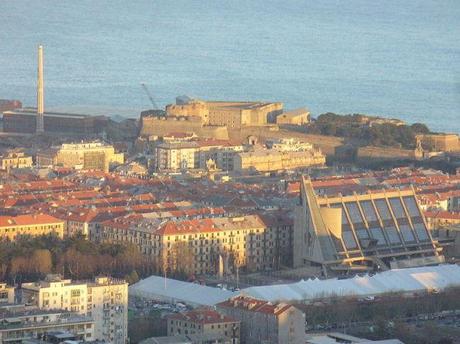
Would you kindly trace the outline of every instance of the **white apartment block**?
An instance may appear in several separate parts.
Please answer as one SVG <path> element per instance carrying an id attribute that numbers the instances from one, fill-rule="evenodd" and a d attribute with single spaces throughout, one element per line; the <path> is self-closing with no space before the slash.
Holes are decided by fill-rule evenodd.
<path id="1" fill-rule="evenodd" d="M 71 333 L 79 340 L 90 341 L 94 340 L 94 320 L 88 316 L 64 311 L 42 310 L 36 307 L 19 305 L 0 306 L 0 344 L 13 343 L 20 343 L 32 339 L 36 339 L 40 336 L 53 331 L 63 331 Z"/>
<path id="2" fill-rule="evenodd" d="M 91 317 L 95 321 L 94 332 L 94 338 L 97 340 L 105 340 L 111 343 L 118 344 L 123 344 L 127 341 L 128 285 L 124 280 L 119 280 L 107 277 L 97 277 L 94 281 L 86 282 L 73 282 L 69 279 L 62 279 L 58 276 L 50 276 L 44 281 L 22 284 L 22 303 L 37 305 L 40 309 L 49 310 L 59 309 L 74 312 Z"/>

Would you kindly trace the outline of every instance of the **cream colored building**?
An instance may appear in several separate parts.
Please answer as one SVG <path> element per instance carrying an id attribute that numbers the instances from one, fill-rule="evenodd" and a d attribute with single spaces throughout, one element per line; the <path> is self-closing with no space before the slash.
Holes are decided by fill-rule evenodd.
<path id="1" fill-rule="evenodd" d="M 460 145 L 459 136 L 456 134 L 425 134 L 421 135 L 417 135 L 416 138 L 422 145 L 422 146 L 427 147 L 431 150 L 436 151 L 446 151 L 444 152 L 460 151 Z"/>
<path id="2" fill-rule="evenodd" d="M 240 343 L 240 322 L 230 317 L 220 313 L 213 309 L 207 308 L 202 308 L 180 313 L 173 314 L 166 317 L 167 325 L 167 336 L 194 335 L 203 335 L 209 338 L 213 338 L 213 343 L 217 343 L 226 342 L 234 344 Z"/>
<path id="3" fill-rule="evenodd" d="M 86 142 L 88 143 L 63 144 L 59 147 L 54 147 L 48 150 L 42 151 L 37 154 L 37 163 L 41 166 L 58 166 L 88 170 L 100 170 L 108 172 L 111 164 L 124 164 L 124 153 L 115 153 L 115 150 L 113 146 L 100 142 Z"/>
<path id="4" fill-rule="evenodd" d="M 178 140 L 159 143 L 154 145 L 154 167 L 156 171 L 179 171 L 195 169 L 206 169 L 206 164 L 209 159 L 214 161 L 218 169 L 226 171 L 233 170 L 234 166 L 234 158 L 237 153 L 243 151 L 243 146 L 239 144 L 235 144 L 226 140 L 220 140 L 205 139 L 201 140 Z"/>
<path id="5" fill-rule="evenodd" d="M 0 283 L 0 304 L 5 303 L 9 304 L 13 304 L 15 300 L 15 288 L 11 286 L 9 286 L 5 283 Z"/>
<path id="6" fill-rule="evenodd" d="M 0 169 L 8 172 L 14 168 L 25 168 L 32 167 L 33 163 L 32 157 L 27 155 L 23 152 L 17 151 L 12 151 L 0 156 Z"/>
<path id="7" fill-rule="evenodd" d="M 247 344 L 257 344 L 261 343 L 270 344 L 305 344 L 305 329 L 306 325 L 305 318 L 305 314 L 294 306 L 284 303 L 274 304 L 264 301 L 258 300 L 243 296 L 238 296 L 216 305 L 219 311 L 241 322 L 241 342 Z"/>
<path id="8" fill-rule="evenodd" d="M 201 118 L 204 125 L 219 126 L 225 126 L 230 129 L 236 129 L 247 126 L 260 126 L 267 125 L 271 119 L 273 119 L 283 111 L 283 104 L 279 102 L 258 102 L 238 101 L 234 102 L 224 101 L 205 101 L 194 99 L 187 97 L 178 97 L 175 104 L 171 104 L 166 107 L 167 116 L 172 117 L 194 117 Z"/>
<path id="9" fill-rule="evenodd" d="M 123 280 L 119 280 L 107 277 L 99 277 L 95 278 L 94 282 L 73 282 L 68 279 L 62 279 L 58 276 L 49 276 L 45 281 L 26 283 L 22 283 L 22 302 L 35 305 L 41 309 L 46 310 L 55 310 L 59 309 L 74 312 L 91 317 L 94 321 L 94 338 L 98 340 L 105 340 L 111 343 L 121 344 L 125 344 L 127 339 L 127 317 L 128 295 L 128 284 Z"/>
<path id="10" fill-rule="evenodd" d="M 101 223 L 97 235 L 93 236 L 93 240 L 100 242 L 115 243 L 124 243 L 128 242 L 136 245 L 142 253 L 151 256 L 159 271 L 180 271 L 190 274 L 206 274 L 235 273 L 237 269 L 243 269 L 247 271 L 259 271 L 276 268 L 285 261 L 283 256 L 288 251 L 291 244 L 289 238 L 292 231 L 288 225 L 271 224 L 256 215 L 248 215 L 240 217 L 221 217 L 198 219 L 183 221 L 169 221 L 165 223 L 159 220 L 137 220 L 130 222 L 123 218 L 119 218 Z"/>
<path id="11" fill-rule="evenodd" d="M 292 139 L 285 139 L 271 143 L 268 148 L 256 148 L 252 151 L 239 153 L 235 156 L 234 163 L 234 167 L 235 171 L 243 172 L 253 170 L 260 172 L 268 172 L 286 170 L 290 170 L 298 168 L 305 168 L 313 166 L 321 166 L 325 164 L 326 159 L 319 149 L 315 148 L 310 143 L 299 142 Z"/>
<path id="12" fill-rule="evenodd" d="M 0 239 L 4 239 L 15 240 L 17 236 L 21 236 L 25 235 L 30 236 L 36 236 L 45 235 L 53 233 L 62 238 L 65 230 L 65 222 L 61 220 L 46 214 L 38 214 L 34 215 L 3 216 L 0 216 Z"/>
<path id="13" fill-rule="evenodd" d="M 301 125 L 308 124 L 310 121 L 310 112 L 308 109 L 304 108 L 301 108 L 293 110 L 284 112 L 280 114 L 276 117 L 276 124 L 283 125 Z"/>

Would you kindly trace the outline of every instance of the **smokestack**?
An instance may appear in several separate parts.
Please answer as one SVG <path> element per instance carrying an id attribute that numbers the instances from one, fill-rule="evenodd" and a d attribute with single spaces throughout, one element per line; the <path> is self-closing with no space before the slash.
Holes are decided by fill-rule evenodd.
<path id="1" fill-rule="evenodd" d="M 43 65 L 43 46 L 39 44 L 38 49 L 38 58 L 37 93 L 37 112 L 36 133 L 44 133 L 44 94 Z"/>

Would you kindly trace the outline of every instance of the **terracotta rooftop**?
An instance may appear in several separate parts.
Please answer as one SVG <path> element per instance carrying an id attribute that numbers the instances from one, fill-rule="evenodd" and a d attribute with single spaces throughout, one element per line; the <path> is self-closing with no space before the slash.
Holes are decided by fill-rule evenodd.
<path id="1" fill-rule="evenodd" d="M 195 323 L 203 325 L 206 324 L 238 322 L 238 321 L 228 316 L 222 314 L 212 309 L 204 308 L 192 310 L 187 312 L 173 314 L 167 317 L 168 320 L 175 320 L 186 321 Z"/>
<path id="2" fill-rule="evenodd" d="M 272 314 L 276 316 L 281 314 L 289 309 L 294 306 L 287 304 L 281 303 L 277 304 L 273 304 L 269 302 L 255 299 L 247 297 L 241 295 L 217 304 L 216 307 L 235 308 L 243 309 L 252 312 L 258 312 L 268 314 Z"/>
<path id="3" fill-rule="evenodd" d="M 62 221 L 52 216 L 45 214 L 30 215 L 8 216 L 0 216 L 0 227 L 23 226 L 39 224 L 43 224 L 62 223 Z"/>

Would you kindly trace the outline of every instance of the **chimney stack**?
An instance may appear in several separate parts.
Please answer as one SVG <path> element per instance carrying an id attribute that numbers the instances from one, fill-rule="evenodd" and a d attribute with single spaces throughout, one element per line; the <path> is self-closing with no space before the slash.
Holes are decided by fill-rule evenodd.
<path id="1" fill-rule="evenodd" d="M 43 46 L 39 44 L 38 49 L 38 58 L 37 93 L 37 114 L 36 129 L 36 133 L 44 133 L 44 94 L 43 65 Z"/>

